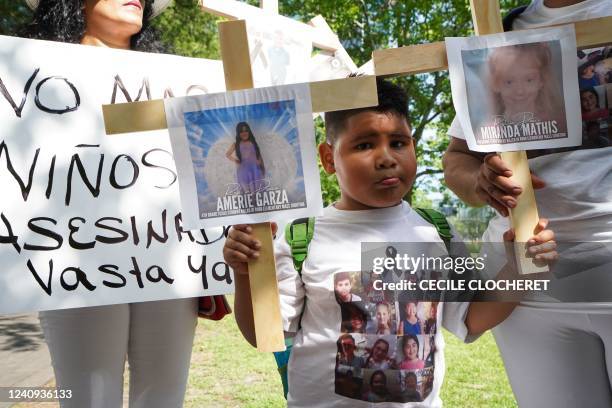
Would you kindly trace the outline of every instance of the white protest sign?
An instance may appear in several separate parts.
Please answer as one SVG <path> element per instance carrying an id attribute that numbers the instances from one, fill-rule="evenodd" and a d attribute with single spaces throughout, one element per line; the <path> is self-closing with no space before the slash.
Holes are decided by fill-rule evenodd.
<path id="1" fill-rule="evenodd" d="M 247 19 L 247 30 L 253 79 L 255 87 L 273 86 L 305 82 L 309 80 L 308 68 L 312 52 L 312 41 L 306 25 L 296 27 L 288 23 L 286 18 L 280 16 L 263 14 L 255 19 Z"/>
<path id="2" fill-rule="evenodd" d="M 260 88 L 217 94 L 165 99 L 166 114 L 178 173 L 185 226 L 195 228 L 241 223 L 255 223 L 279 219 L 298 218 L 319 215 L 322 211 L 320 182 L 317 164 L 310 92 L 308 84 L 300 84 L 276 87 Z"/>
<path id="3" fill-rule="evenodd" d="M 465 132 L 469 148 L 474 151 L 512 151 L 538 149 L 549 149 L 580 145 L 582 141 L 581 132 L 580 104 L 576 74 L 576 40 L 573 26 L 503 33 L 466 38 L 446 38 L 446 44 L 453 99 L 458 118 Z"/>
<path id="4" fill-rule="evenodd" d="M 187 297 L 232 292 L 232 275 L 222 260 L 223 228 L 187 231 L 181 223 L 178 184 L 167 130 L 111 136 L 105 134 L 101 105 L 132 100 L 158 99 L 171 94 L 178 96 L 205 91 L 218 92 L 223 90 L 223 70 L 220 62 L 0 36 L 0 90 L 0 190 L 2 194 L 0 205 L 0 314 Z"/>

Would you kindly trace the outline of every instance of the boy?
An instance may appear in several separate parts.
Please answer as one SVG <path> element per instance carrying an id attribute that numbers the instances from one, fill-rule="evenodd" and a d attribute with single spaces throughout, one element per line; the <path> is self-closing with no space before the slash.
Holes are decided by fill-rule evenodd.
<path id="1" fill-rule="evenodd" d="M 407 241 L 422 242 L 442 242 L 436 229 L 421 217 L 402 199 L 411 189 L 416 173 L 416 160 L 413 141 L 407 117 L 407 97 L 401 89 L 383 80 L 378 80 L 379 107 L 326 113 L 327 142 L 318 147 L 324 170 L 337 175 L 341 193 L 340 201 L 325 209 L 324 215 L 316 220 L 314 233 L 300 277 L 294 268 L 289 246 L 283 236 L 276 240 L 275 251 L 282 313 L 285 332 L 295 334 L 294 345 L 289 364 L 289 386 L 288 405 L 292 407 L 366 407 L 381 388 L 385 389 L 382 406 L 404 406 L 406 394 L 400 381 L 409 371 L 414 372 L 426 393 L 421 392 L 422 402 L 419 406 L 432 407 L 440 406 L 439 392 L 444 371 L 442 332 L 435 333 L 435 354 L 432 365 L 415 370 L 401 370 L 399 364 L 404 358 L 396 332 L 386 335 L 352 333 L 353 343 L 359 345 L 351 354 L 366 360 L 385 360 L 384 369 L 369 368 L 367 363 L 360 367 L 345 365 L 337 340 L 347 335 L 341 333 L 341 307 L 334 294 L 334 275 L 348 271 L 360 271 L 361 242 Z M 231 229 L 224 250 L 225 261 L 234 269 L 236 286 L 235 309 L 236 320 L 245 338 L 255 346 L 247 260 L 258 257 L 259 244 L 250 236 L 250 226 L 240 225 Z M 501 321 L 512 311 L 513 304 L 449 303 L 438 305 L 438 317 L 445 327 L 463 339 L 467 336 L 480 334 Z M 551 259 L 555 256 L 541 244 L 554 238 L 552 232 L 544 229 L 546 222 L 542 222 L 531 249 L 538 259 Z M 359 388 L 358 392 L 347 393 L 344 385 L 347 371 L 351 371 L 351 379 Z M 367 311 L 373 308 L 367 298 L 360 302 Z M 385 387 L 372 388 L 384 377 Z M 423 336 L 418 340 L 425 345 L 431 336 Z M 423 359 L 423 346 L 414 358 Z M 394 305 L 397 311 L 397 293 L 393 293 Z M 382 352 L 376 348 L 382 344 L 388 345 Z M 429 384 L 433 375 L 433 385 L 430 389 L 423 384 Z"/>
<path id="2" fill-rule="evenodd" d="M 555 296 L 529 296 L 516 308 L 511 316 L 493 331 L 514 393 L 520 408 L 577 407 L 586 404 L 590 407 L 612 407 L 612 401 L 612 303 L 610 295 L 598 296 L 593 288 L 609 288 L 612 232 L 612 149 L 608 143 L 593 142 L 585 131 L 582 146 L 551 151 L 529 151 L 529 163 L 534 187 L 540 215 L 548 218 L 559 240 L 568 250 L 561 251 L 561 261 L 555 267 L 557 277 L 562 277 L 564 269 L 570 277 L 551 282 Z M 501 214 L 490 221 L 483 241 L 495 241 L 507 227 L 508 209 L 515 207 L 522 189 L 509 178 L 513 174 L 497 154 L 482 155 L 469 151 L 462 128 L 455 119 L 449 130 L 452 137 L 444 157 L 444 171 L 447 184 L 462 200 L 471 205 L 489 204 Z M 505 19 L 505 29 L 519 30 L 573 22 L 612 15 L 612 0 L 534 0 L 520 13 L 511 13 L 514 19 Z M 574 392 L 587 387 L 589 391 L 587 396 Z M 598 89 L 602 91 L 612 88 L 612 84 L 604 84 Z M 610 115 L 600 121 L 612 123 Z M 593 84 L 583 82 L 581 87 Z M 582 71 L 576 66 L 578 76 Z M 588 54 L 595 50 L 584 50 Z"/>
<path id="3" fill-rule="evenodd" d="M 334 288 L 337 298 L 341 302 L 354 302 L 362 300 L 359 296 L 351 292 L 351 287 L 350 274 L 346 272 L 342 272 L 334 275 Z"/>

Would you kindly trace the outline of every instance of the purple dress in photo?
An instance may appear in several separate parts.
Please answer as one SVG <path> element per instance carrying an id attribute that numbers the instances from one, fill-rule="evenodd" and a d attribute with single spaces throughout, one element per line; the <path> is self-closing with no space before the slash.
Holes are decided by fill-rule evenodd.
<path id="1" fill-rule="evenodd" d="M 241 187 L 246 192 L 254 192 L 257 188 L 257 181 L 263 179 L 264 175 L 262 170 L 257 161 L 257 156 L 254 144 L 249 141 L 242 141 L 239 145 L 241 161 L 238 165 L 237 176 L 237 180 Z"/>

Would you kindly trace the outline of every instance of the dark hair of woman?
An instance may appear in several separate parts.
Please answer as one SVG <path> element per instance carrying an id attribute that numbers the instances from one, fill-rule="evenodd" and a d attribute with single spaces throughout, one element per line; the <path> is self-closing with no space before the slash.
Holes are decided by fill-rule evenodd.
<path id="1" fill-rule="evenodd" d="M 257 159 L 262 160 L 262 159 L 259 147 L 257 143 L 250 127 L 247 122 L 241 122 L 236 125 L 236 130 L 235 147 L 236 145 L 235 153 L 239 161 L 242 161 L 241 153 L 239 147 L 242 140 L 240 134 L 245 127 L 249 135 L 249 140 L 254 146 L 256 153 Z M 262 162 L 262 171 L 263 169 L 263 160 Z"/>
<path id="2" fill-rule="evenodd" d="M 38 39 L 70 43 L 79 43 L 85 34 L 85 27 L 84 0 L 41 0 L 33 15 L 33 19 L 19 31 L 18 35 L 25 38 Z M 140 32 L 132 36 L 130 45 L 132 50 L 156 53 L 171 53 L 171 48 L 161 42 L 158 32 L 151 24 L 152 7 L 153 1 L 146 1 L 143 13 L 143 24 Z"/>

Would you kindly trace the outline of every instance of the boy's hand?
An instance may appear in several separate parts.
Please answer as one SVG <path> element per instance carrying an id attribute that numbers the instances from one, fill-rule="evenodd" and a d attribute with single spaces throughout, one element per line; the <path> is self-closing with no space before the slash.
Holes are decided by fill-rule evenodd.
<path id="1" fill-rule="evenodd" d="M 548 224 L 548 219 L 540 219 L 535 229 L 535 235 L 530 238 L 526 244 L 528 257 L 533 257 L 536 264 L 541 265 L 545 264 L 549 265 L 555 262 L 558 258 L 558 254 L 556 250 L 555 233 L 551 230 L 546 228 Z M 515 234 L 513 228 L 504 233 L 503 237 L 505 242 L 513 242 L 515 238 Z"/>
<path id="2" fill-rule="evenodd" d="M 496 152 L 486 155 L 480 169 L 475 187 L 476 193 L 481 200 L 487 203 L 505 217 L 509 215 L 509 208 L 514 208 L 517 204 L 516 198 L 522 193 L 521 187 L 511 180 L 512 172 Z M 532 182 L 534 189 L 542 188 L 546 185 L 544 181 L 531 173 Z"/>
<path id="3" fill-rule="evenodd" d="M 236 274 L 243 275 L 248 275 L 248 262 L 259 258 L 259 250 L 262 244 L 252 234 L 252 229 L 250 225 L 245 224 L 233 225 L 230 230 L 223 249 L 223 256 L 226 263 L 233 269 Z M 275 235 L 278 228 L 277 223 L 271 223 L 272 234 Z"/>

